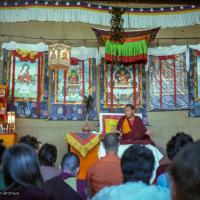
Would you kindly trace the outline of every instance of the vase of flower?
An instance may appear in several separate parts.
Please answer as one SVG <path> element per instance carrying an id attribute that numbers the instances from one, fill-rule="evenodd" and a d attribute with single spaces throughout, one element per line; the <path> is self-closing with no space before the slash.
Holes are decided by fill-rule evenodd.
<path id="1" fill-rule="evenodd" d="M 86 107 L 86 113 L 85 122 L 82 128 L 83 133 L 89 133 L 90 131 L 90 127 L 88 121 L 89 116 L 89 112 L 93 109 L 93 97 L 90 95 L 86 96 L 85 95 L 83 101 Z"/>

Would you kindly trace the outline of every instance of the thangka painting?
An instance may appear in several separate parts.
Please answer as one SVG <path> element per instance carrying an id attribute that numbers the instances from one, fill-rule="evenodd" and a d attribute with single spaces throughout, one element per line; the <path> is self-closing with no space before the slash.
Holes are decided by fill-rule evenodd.
<path id="1" fill-rule="evenodd" d="M 149 91 L 149 111 L 158 110 L 176 110 L 187 109 L 189 106 L 188 87 L 188 83 L 186 67 L 186 54 L 184 53 L 177 54 L 168 56 L 149 56 L 149 87 L 148 85 Z"/>
<path id="2" fill-rule="evenodd" d="M 30 61 L 22 62 L 21 62 L 19 58 L 16 58 L 15 61 L 15 78 L 14 83 L 15 81 L 15 87 L 14 94 L 15 100 L 23 100 L 24 98 L 27 99 L 35 100 L 36 102 L 37 96 L 37 88 L 38 76 L 37 78 L 38 72 L 38 61 L 31 63 Z M 10 95 L 12 91 L 12 79 L 10 79 Z M 13 68 L 11 68 L 11 78 L 13 75 Z"/>
<path id="3" fill-rule="evenodd" d="M 83 101 L 84 97 L 91 95 L 93 98 L 93 108 L 89 114 L 89 120 L 97 120 L 96 97 L 96 59 L 90 59 L 82 61 L 77 61 L 77 63 L 69 66 L 64 69 L 55 68 L 50 71 L 50 80 L 51 86 L 50 93 L 51 97 L 50 110 L 50 114 L 49 119 L 54 120 L 85 120 L 86 114 L 86 107 Z"/>
<path id="4" fill-rule="evenodd" d="M 189 48 L 190 60 L 190 83 L 189 87 L 190 95 L 190 104 L 189 117 L 200 117 L 200 51 L 192 48 Z"/>
<path id="5" fill-rule="evenodd" d="M 140 64 L 131 65 L 125 66 L 123 64 L 119 65 L 113 65 L 109 63 L 105 63 L 103 59 L 101 65 L 100 71 L 101 70 L 101 81 L 100 85 L 101 85 L 100 89 L 101 105 L 100 103 L 101 112 L 108 113 L 124 113 L 124 108 L 126 104 L 133 104 L 137 113 L 142 113 L 142 117 L 145 124 L 148 124 L 146 109 L 146 88 L 145 69 L 144 65 Z"/>
<path id="6" fill-rule="evenodd" d="M 20 117 L 43 118 L 48 118 L 48 80 L 47 73 L 48 67 L 47 56 L 47 52 L 32 52 L 21 50 L 11 50 L 13 51 L 4 50 L 4 60 L 3 79 L 3 83 L 8 84 L 9 86 L 9 96 L 8 109 L 15 110 L 17 116 Z"/>

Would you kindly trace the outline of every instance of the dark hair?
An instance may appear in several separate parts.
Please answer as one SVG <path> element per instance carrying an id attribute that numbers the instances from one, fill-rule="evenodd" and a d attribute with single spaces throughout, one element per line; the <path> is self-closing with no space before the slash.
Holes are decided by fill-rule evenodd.
<path id="1" fill-rule="evenodd" d="M 133 110 L 134 110 L 134 106 L 131 104 L 127 104 L 126 103 L 125 108 L 129 107 Z"/>
<path id="2" fill-rule="evenodd" d="M 117 135 L 113 133 L 108 133 L 110 134 L 106 134 L 105 138 L 103 140 L 103 144 L 106 152 L 116 152 L 117 154 L 119 143 L 119 139 Z"/>
<path id="3" fill-rule="evenodd" d="M 41 165 L 50 166 L 54 166 L 55 163 L 57 158 L 57 149 L 54 145 L 46 143 L 40 148 L 42 149 L 40 149 L 38 154 L 39 160 Z"/>
<path id="4" fill-rule="evenodd" d="M 80 166 L 80 162 L 79 157 L 75 154 L 71 152 L 66 153 L 63 157 L 61 162 L 61 166 L 62 170 L 70 170 L 68 171 L 73 172 L 76 168 Z"/>
<path id="5" fill-rule="evenodd" d="M 152 152 L 144 146 L 138 145 L 132 145 L 125 151 L 121 159 L 121 165 L 123 177 L 125 183 L 130 181 L 132 182 L 141 181 L 147 184 L 149 184 L 152 174 L 154 167 L 154 157 Z"/>
<path id="6" fill-rule="evenodd" d="M 192 144 L 187 145 L 182 149 L 174 160 L 174 163 L 171 169 L 170 174 L 174 183 L 174 187 L 176 198 L 178 200 L 199 200 L 200 198 L 200 155 L 199 157 L 200 149 L 200 143 L 199 141 Z"/>
<path id="7" fill-rule="evenodd" d="M 3 144 L 3 140 L 0 140 L 0 164 L 1 166 L 2 157 L 4 152 L 6 148 L 5 147 Z"/>
<path id="8" fill-rule="evenodd" d="M 189 143 L 193 143 L 193 140 L 191 136 L 183 132 L 178 132 L 176 135 L 171 138 L 167 144 L 167 145 L 166 149 L 167 153 L 169 159 L 172 160 L 176 157 L 182 147 Z"/>
<path id="9" fill-rule="evenodd" d="M 27 136 L 24 136 L 19 139 L 19 143 L 24 143 L 30 146 L 34 149 L 37 150 L 39 147 L 40 142 L 36 139 L 38 138 L 29 135 L 25 135 Z"/>
<path id="10" fill-rule="evenodd" d="M 20 186 L 30 186 L 38 188 L 43 188 L 43 183 L 42 178 L 40 173 L 39 162 L 35 151 L 29 146 L 25 144 L 16 144 L 10 148 L 5 151 L 3 157 L 2 162 L 4 179 L 6 186 L 11 186 L 15 187 Z"/>

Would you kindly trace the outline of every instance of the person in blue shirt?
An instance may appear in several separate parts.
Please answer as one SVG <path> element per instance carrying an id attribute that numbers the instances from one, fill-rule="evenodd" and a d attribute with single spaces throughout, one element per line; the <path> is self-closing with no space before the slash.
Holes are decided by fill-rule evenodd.
<path id="1" fill-rule="evenodd" d="M 170 188 L 170 180 L 168 171 L 169 171 L 172 165 L 172 162 L 178 154 L 182 148 L 186 145 L 190 143 L 193 143 L 193 138 L 189 135 L 183 132 L 178 132 L 176 135 L 171 138 L 167 144 L 166 151 L 167 151 L 167 155 L 171 163 L 168 164 L 167 171 L 164 173 L 158 176 L 157 180 L 156 181 L 156 185 L 160 185 L 162 187 Z"/>
<path id="2" fill-rule="evenodd" d="M 117 186 L 107 187 L 102 190 L 93 197 L 93 200 L 102 200 L 106 199 L 113 200 L 125 200 L 129 199 L 134 200 L 151 200 L 149 199 L 158 200 L 170 200 L 170 192 L 168 189 L 160 187 L 161 186 L 150 185 L 150 181 L 154 167 L 154 157 L 152 152 L 143 145 L 132 145 L 125 151 L 121 159 L 121 166 L 123 177 L 123 184 Z"/>

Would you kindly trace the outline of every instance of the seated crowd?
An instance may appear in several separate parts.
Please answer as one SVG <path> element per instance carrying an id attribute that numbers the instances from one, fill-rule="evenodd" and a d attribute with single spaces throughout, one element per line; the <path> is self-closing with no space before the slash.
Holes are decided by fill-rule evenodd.
<path id="1" fill-rule="evenodd" d="M 67 152 L 61 160 L 60 167 L 56 167 L 57 153 L 57 147 L 52 144 L 46 143 L 42 145 L 36 138 L 29 135 L 20 138 L 18 143 L 7 149 L 3 146 L 3 141 L 0 141 L 0 199 L 17 200 L 85 200 L 91 199 L 96 200 L 174 200 L 200 200 L 200 158 L 198 155 L 200 151 L 200 141 L 194 142 L 191 136 L 182 132 L 178 133 L 170 139 L 166 146 L 166 154 L 160 162 L 159 167 L 156 167 L 156 158 L 152 151 L 146 145 L 153 145 L 156 149 L 156 145 L 150 138 L 150 130 L 147 130 L 140 119 L 134 115 L 134 108 L 128 104 L 125 108 L 125 116 L 121 118 L 115 131 L 106 135 L 102 140 L 106 155 L 98 160 L 90 168 L 87 173 L 87 178 L 84 180 L 77 179 L 80 167 L 80 159 L 75 153 Z M 130 144 L 124 152 L 121 158 L 117 156 L 120 144 Z M 157 175 L 152 183 L 155 174 Z M 134 135 L 135 131 L 138 134 Z"/>
<path id="2" fill-rule="evenodd" d="M 157 175 L 154 182 L 156 184 L 151 184 L 150 181 L 154 168 L 154 164 L 155 160 L 152 152 L 143 145 L 138 144 L 132 145 L 125 151 L 121 159 L 117 155 L 118 148 L 120 143 L 119 138 L 116 134 L 110 133 L 103 138 L 103 143 L 106 153 L 106 155 L 95 163 L 88 172 L 87 180 L 84 182 L 75 178 L 79 171 L 80 163 L 78 156 L 76 154 L 69 152 L 64 155 L 60 164 L 60 168 L 55 167 L 57 155 L 57 148 L 51 144 L 44 144 L 39 148 L 40 144 L 37 139 L 31 136 L 25 136 L 20 139 L 19 143 L 7 149 L 6 150 L 1 141 L 0 147 L 0 160 L 1 164 L 0 189 L 4 199 L 18 200 L 39 199 L 43 200 L 86 199 L 102 200 L 107 199 L 112 200 L 116 199 L 123 200 L 127 199 L 138 200 L 143 199 L 168 200 L 193 200 L 200 199 L 200 193 L 199 189 L 200 183 L 200 159 L 198 155 L 200 151 L 200 141 L 194 142 L 192 137 L 184 133 L 178 133 L 170 139 L 166 147 L 167 157 L 162 160 L 161 164 L 157 170 Z"/>

